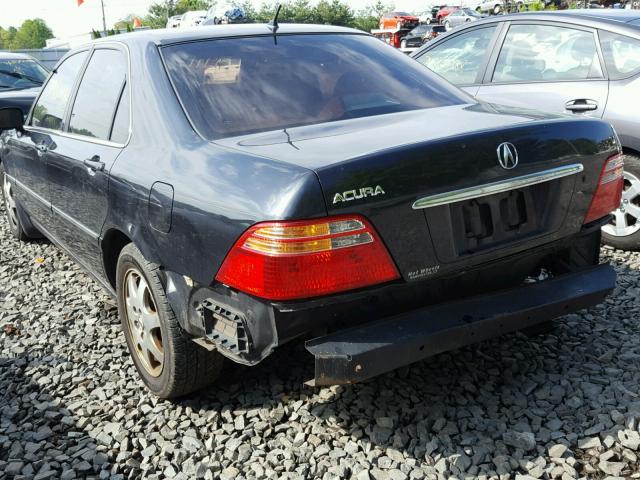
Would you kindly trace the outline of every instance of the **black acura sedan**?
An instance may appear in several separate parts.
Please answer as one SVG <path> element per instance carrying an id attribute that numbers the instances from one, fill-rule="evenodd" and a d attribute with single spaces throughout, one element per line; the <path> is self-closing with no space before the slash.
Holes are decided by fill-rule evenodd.
<path id="1" fill-rule="evenodd" d="M 315 359 L 315 386 L 356 382 L 440 352 L 509 331 L 534 326 L 562 314 L 601 302 L 614 287 L 615 272 L 599 261 L 600 227 L 619 203 L 622 185 L 621 147 L 610 125 L 597 119 L 571 119 L 479 103 L 412 60 L 361 31 L 325 26 L 232 25 L 135 33 L 102 40 L 68 53 L 50 76 L 24 124 L 18 110 L 0 110 L 0 128 L 5 128 L 0 148 L 4 200 L 12 233 L 21 240 L 43 234 L 63 248 L 117 299 L 123 329 L 135 366 L 149 389 L 160 397 L 177 397 L 207 385 L 219 376 L 224 359 L 254 366 L 287 341 L 302 339 Z"/>

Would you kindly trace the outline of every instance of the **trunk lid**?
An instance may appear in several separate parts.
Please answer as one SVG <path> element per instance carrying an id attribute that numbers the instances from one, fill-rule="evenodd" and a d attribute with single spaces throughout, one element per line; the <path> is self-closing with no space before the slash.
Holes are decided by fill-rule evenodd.
<path id="1" fill-rule="evenodd" d="M 310 168 L 319 176 L 329 214 L 359 213 L 367 216 L 378 230 L 406 280 L 417 280 L 460 268 L 461 261 L 468 266 L 517 252 L 579 231 L 604 162 L 617 148 L 612 129 L 605 122 L 570 118 L 483 104 L 437 108 L 347 121 L 225 140 L 218 142 L 233 148 Z M 505 182 L 551 170 L 581 166 L 564 177 L 502 192 L 424 208 L 414 208 L 418 200 L 498 182 Z M 506 141 L 517 150 L 518 164 L 507 170 L 500 165 L 497 148 Z"/>

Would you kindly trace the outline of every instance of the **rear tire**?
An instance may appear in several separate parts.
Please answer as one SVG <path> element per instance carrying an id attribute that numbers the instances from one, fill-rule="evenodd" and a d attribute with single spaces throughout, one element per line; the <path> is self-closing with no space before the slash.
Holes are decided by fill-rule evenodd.
<path id="1" fill-rule="evenodd" d="M 211 384 L 219 377 L 223 364 L 223 356 L 218 352 L 208 350 L 194 343 L 189 335 L 181 328 L 167 299 L 161 279 L 159 266 L 147 261 L 137 247 L 133 244 L 128 244 L 123 249 L 118 259 L 116 285 L 119 315 L 129 350 L 138 373 L 149 390 L 159 398 L 175 398 L 191 393 Z"/>
<path id="2" fill-rule="evenodd" d="M 499 5 L 495 5 L 493 10 L 493 14 L 496 15 L 500 14 L 502 10 L 502 7 Z"/>
<path id="3" fill-rule="evenodd" d="M 26 233 L 19 215 L 18 210 L 19 207 L 17 198 L 15 196 L 15 187 L 5 173 L 3 164 L 0 162 L 0 184 L 2 188 L 2 194 L 5 210 L 6 218 L 11 232 L 14 237 L 20 241 L 25 241 L 29 239 L 29 237 Z"/>
<path id="4" fill-rule="evenodd" d="M 626 250 L 640 250 L 640 157 L 627 153 L 624 157 L 624 168 L 625 184 L 622 199 L 622 203 L 620 208 L 614 212 L 614 219 L 602 229 L 602 238 L 604 243 L 619 249 Z"/>

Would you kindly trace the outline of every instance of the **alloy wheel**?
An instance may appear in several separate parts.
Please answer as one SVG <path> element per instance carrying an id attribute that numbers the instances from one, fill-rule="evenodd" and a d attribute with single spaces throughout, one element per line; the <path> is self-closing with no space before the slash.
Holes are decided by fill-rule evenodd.
<path id="1" fill-rule="evenodd" d="M 614 217 L 611 222 L 603 227 L 603 232 L 613 236 L 623 237 L 634 234 L 640 230 L 640 179 L 626 170 L 624 173 L 624 185 L 620 207 L 614 212 Z"/>
<path id="2" fill-rule="evenodd" d="M 127 323 L 131 334 L 131 338 L 135 352 L 148 374 L 154 377 L 160 376 L 164 363 L 164 351 L 160 320 L 152 293 L 146 280 L 138 270 L 131 268 L 125 275 L 124 282 L 124 297 L 126 309 Z"/>
<path id="3" fill-rule="evenodd" d="M 11 183 L 6 175 L 4 175 L 3 184 L 3 190 L 5 201 L 5 206 L 7 210 L 9 222 L 11 227 L 15 230 L 18 225 L 17 208 L 14 193 L 13 187 Z"/>

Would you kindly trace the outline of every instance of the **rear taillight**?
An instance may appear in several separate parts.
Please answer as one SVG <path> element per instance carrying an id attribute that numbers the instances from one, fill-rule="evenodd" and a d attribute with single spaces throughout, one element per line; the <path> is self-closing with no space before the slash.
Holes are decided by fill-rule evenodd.
<path id="1" fill-rule="evenodd" d="M 605 163 L 599 178 L 597 188 L 584 221 L 585 224 L 602 218 L 619 208 L 620 204 L 624 181 L 623 174 L 624 163 L 622 154 L 616 154 L 608 159 Z"/>
<path id="2" fill-rule="evenodd" d="M 272 300 L 289 300 L 315 297 L 364 287 L 389 281 L 399 278 L 398 272 L 388 252 L 374 229 L 364 218 L 357 216 L 341 216 L 308 221 L 276 222 L 261 223 L 253 226 L 244 233 L 228 254 L 216 277 L 217 281 L 252 295 Z"/>

